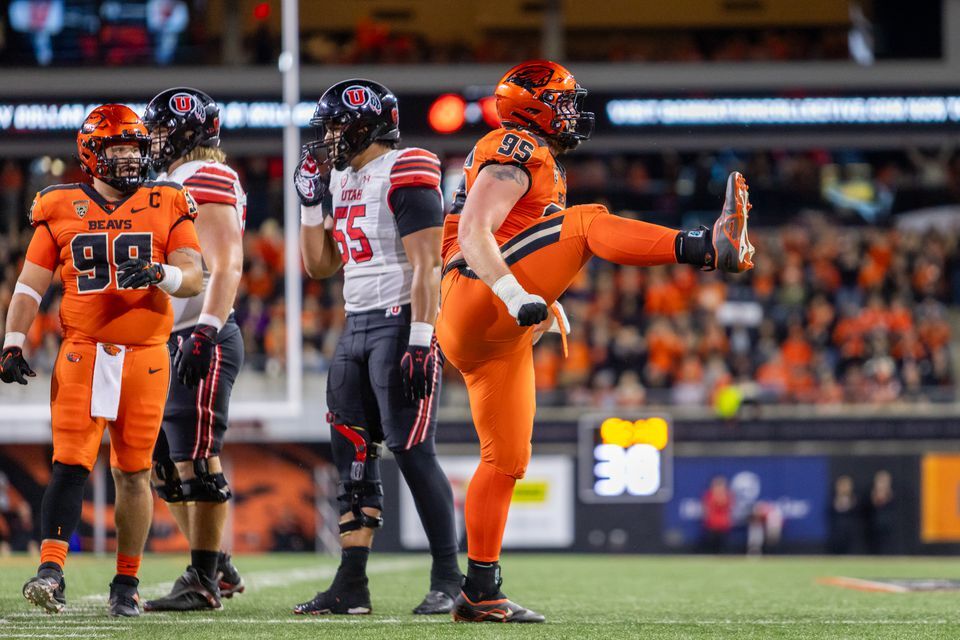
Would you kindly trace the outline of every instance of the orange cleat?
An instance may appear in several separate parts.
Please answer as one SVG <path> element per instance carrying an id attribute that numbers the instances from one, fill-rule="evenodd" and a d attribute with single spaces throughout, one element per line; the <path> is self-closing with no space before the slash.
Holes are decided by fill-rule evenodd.
<path id="1" fill-rule="evenodd" d="M 747 227 L 748 213 L 752 207 L 749 201 L 748 185 L 740 172 L 732 172 L 728 178 L 724 205 L 721 214 L 714 224 L 712 232 L 712 238 L 715 254 L 715 263 L 717 268 L 727 273 L 740 273 L 754 268 L 752 260 L 755 250 L 749 240 Z"/>

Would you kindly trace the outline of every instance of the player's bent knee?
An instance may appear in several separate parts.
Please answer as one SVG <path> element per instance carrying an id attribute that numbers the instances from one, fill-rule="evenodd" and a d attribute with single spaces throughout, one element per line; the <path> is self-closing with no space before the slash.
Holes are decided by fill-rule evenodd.
<path id="1" fill-rule="evenodd" d="M 211 473 L 207 458 L 193 460 L 195 477 L 187 480 L 181 480 L 183 501 L 218 503 L 224 503 L 232 498 L 232 492 L 226 479 L 222 472 Z"/>
<path id="2" fill-rule="evenodd" d="M 530 443 L 523 445 L 494 447 L 494 450 L 481 456 L 482 461 L 492 467 L 498 472 L 516 479 L 523 479 L 531 457 L 531 448 Z"/>
<path id="3" fill-rule="evenodd" d="M 158 497 L 168 503 L 182 502 L 184 499 L 184 493 L 179 473 L 173 461 L 169 459 L 161 461 L 155 461 L 153 470 L 154 476 L 153 486 L 157 493 Z"/>

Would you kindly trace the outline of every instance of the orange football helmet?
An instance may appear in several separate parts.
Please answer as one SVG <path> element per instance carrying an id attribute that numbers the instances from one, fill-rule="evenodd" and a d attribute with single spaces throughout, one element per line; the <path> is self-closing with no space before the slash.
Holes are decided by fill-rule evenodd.
<path id="1" fill-rule="evenodd" d="M 495 91 L 497 111 L 502 125 L 527 129 L 554 140 L 566 149 L 572 149 L 592 134 L 595 121 L 594 113 L 582 111 L 583 103 L 587 91 L 578 84 L 571 72 L 561 65 L 547 60 L 535 60 L 522 63 L 509 70 L 500 81 Z"/>
<path id="2" fill-rule="evenodd" d="M 107 104 L 96 108 L 87 116 L 77 135 L 78 158 L 85 172 L 91 176 L 99 179 L 122 192 L 128 193 L 138 188 L 146 179 L 149 166 L 150 137 L 146 128 L 136 113 L 126 106 L 118 104 Z M 107 158 L 107 148 L 118 145 L 136 145 L 139 150 L 139 157 Z"/>

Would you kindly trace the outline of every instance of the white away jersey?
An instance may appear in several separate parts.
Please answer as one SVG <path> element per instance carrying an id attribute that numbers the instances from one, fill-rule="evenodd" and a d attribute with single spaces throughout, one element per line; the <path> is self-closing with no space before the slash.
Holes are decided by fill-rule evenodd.
<path id="1" fill-rule="evenodd" d="M 201 160 L 184 163 L 171 172 L 162 174 L 158 179 L 176 182 L 185 186 L 198 205 L 210 203 L 231 205 L 235 208 L 242 231 L 245 225 L 246 211 L 246 196 L 236 172 L 224 164 L 213 161 Z M 175 317 L 173 331 L 178 331 L 195 326 L 201 313 L 209 277 L 209 273 L 204 263 L 203 268 L 203 289 L 201 293 L 191 298 L 180 298 L 170 297 Z"/>
<path id="2" fill-rule="evenodd" d="M 417 148 L 408 148 L 388 152 L 376 158 L 357 171 L 349 167 L 342 171 L 332 170 L 330 186 L 335 224 L 333 235 L 338 244 L 344 264 L 344 285 L 345 311 L 352 312 L 386 309 L 410 303 L 413 271 L 405 252 L 389 200 L 393 190 L 405 187 L 425 187 L 437 190 L 440 195 L 440 161 L 432 152 Z"/>

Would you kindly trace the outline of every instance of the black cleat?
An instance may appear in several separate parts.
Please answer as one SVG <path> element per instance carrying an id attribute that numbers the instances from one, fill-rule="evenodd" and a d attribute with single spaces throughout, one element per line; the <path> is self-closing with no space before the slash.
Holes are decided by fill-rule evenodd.
<path id="1" fill-rule="evenodd" d="M 319 592 L 312 600 L 296 605 L 293 609 L 293 614 L 304 615 L 322 615 L 326 614 L 347 615 L 366 615 L 372 612 L 368 587 L 364 584 L 351 592 L 340 590 L 334 591 L 335 587 L 323 592 Z"/>
<path id="2" fill-rule="evenodd" d="M 426 594 L 422 601 L 417 607 L 413 609 L 412 613 L 419 615 L 427 615 L 444 614 L 452 612 L 454 605 L 454 599 L 449 595 L 441 591 L 433 590 Z"/>
<path id="3" fill-rule="evenodd" d="M 509 623 L 542 623 L 546 620 L 544 616 L 509 600 L 502 592 L 499 587 L 501 582 L 498 580 L 495 594 L 477 594 L 472 598 L 467 596 L 465 588 L 461 590 L 456 599 L 452 615 L 454 622 L 486 622 Z"/>
<path id="4" fill-rule="evenodd" d="M 62 573 L 48 569 L 41 569 L 38 573 L 24 584 L 22 590 L 23 596 L 33 604 L 43 609 L 48 613 L 59 613 L 63 611 L 66 605 L 65 590 L 65 581 Z"/>
<path id="5" fill-rule="evenodd" d="M 144 602 L 144 611 L 150 612 L 165 611 L 181 611 L 218 610 L 222 609 L 222 605 L 216 584 L 203 576 L 192 566 L 188 566 L 185 571 L 175 582 L 170 593 L 165 597 Z"/>
<path id="6" fill-rule="evenodd" d="M 220 596 L 223 598 L 232 598 L 234 594 L 239 594 L 244 592 L 245 588 L 244 580 L 232 562 L 232 558 L 230 554 L 224 552 L 220 552 L 217 567 Z"/>
<path id="7" fill-rule="evenodd" d="M 109 606 L 109 614 L 114 617 L 138 617 L 140 613 L 138 588 L 135 584 L 131 584 L 125 581 L 118 582 L 118 575 L 110 585 Z"/>

